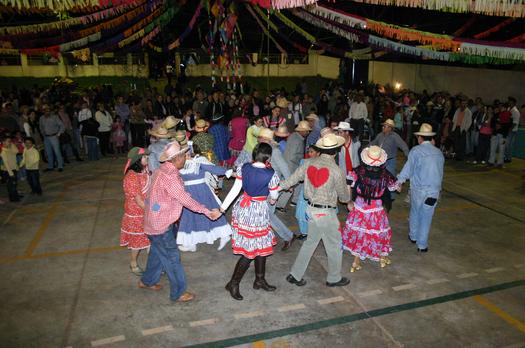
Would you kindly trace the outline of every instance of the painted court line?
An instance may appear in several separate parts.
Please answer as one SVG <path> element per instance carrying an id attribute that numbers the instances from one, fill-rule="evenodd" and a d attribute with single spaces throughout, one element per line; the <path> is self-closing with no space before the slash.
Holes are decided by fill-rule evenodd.
<path id="1" fill-rule="evenodd" d="M 101 346 L 117 342 L 123 341 L 125 340 L 125 336 L 123 335 L 118 335 L 120 336 L 115 336 L 107 338 L 91 341 L 91 346 L 94 347 Z"/>
<path id="2" fill-rule="evenodd" d="M 462 273 L 464 274 L 457 275 L 457 278 L 463 279 L 478 276 L 478 273 Z"/>
<path id="3" fill-rule="evenodd" d="M 252 318 L 264 315 L 264 311 L 253 311 L 255 312 L 251 312 L 239 313 L 234 315 L 235 319 L 243 319 Z"/>
<path id="4" fill-rule="evenodd" d="M 358 296 L 361 297 L 365 297 L 370 296 L 379 295 L 383 293 L 383 291 L 379 289 L 373 289 L 375 290 L 371 290 L 358 293 Z"/>
<path id="5" fill-rule="evenodd" d="M 405 284 L 393 287 L 391 288 L 395 291 L 399 291 L 411 289 L 416 287 L 416 285 L 409 283 L 407 284 Z"/>
<path id="6" fill-rule="evenodd" d="M 473 297 L 474 300 L 499 317 L 509 324 L 517 329 L 525 334 L 525 324 L 504 311 L 486 298 L 487 297 L 477 295 Z"/>
<path id="7" fill-rule="evenodd" d="M 218 322 L 218 319 L 216 318 L 211 318 L 209 319 L 189 322 L 189 326 L 192 327 L 204 326 L 208 325 L 212 325 Z"/>
<path id="8" fill-rule="evenodd" d="M 164 326 L 150 329 L 142 330 L 142 335 L 145 336 L 161 333 L 171 331 L 175 330 L 174 329 L 172 325 L 166 325 L 168 326 Z"/>
<path id="9" fill-rule="evenodd" d="M 502 271 L 506 268 L 500 267 L 493 267 L 495 268 L 486 269 L 485 272 L 488 273 L 493 273 L 501 271 Z"/>
<path id="10" fill-rule="evenodd" d="M 432 279 L 427 281 L 426 283 L 430 285 L 442 283 L 449 282 L 449 280 L 444 278 L 439 278 L 441 279 Z"/>
<path id="11" fill-rule="evenodd" d="M 303 304 L 296 304 L 294 305 L 283 306 L 277 309 L 279 310 L 277 311 L 281 312 L 285 312 L 297 310 L 304 309 L 307 307 Z"/>
<path id="12" fill-rule="evenodd" d="M 335 303 L 345 301 L 345 298 L 341 296 L 337 296 L 337 297 L 328 298 L 324 299 L 321 299 L 317 301 L 320 305 L 323 305 Z"/>

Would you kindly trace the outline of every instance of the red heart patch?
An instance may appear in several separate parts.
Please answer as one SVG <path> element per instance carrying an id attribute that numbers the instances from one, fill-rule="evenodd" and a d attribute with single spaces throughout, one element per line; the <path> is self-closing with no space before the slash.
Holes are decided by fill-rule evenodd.
<path id="1" fill-rule="evenodd" d="M 307 170 L 307 174 L 308 178 L 314 187 L 317 188 L 325 184 L 327 181 L 329 177 L 329 172 L 328 168 L 319 168 L 319 169 L 313 166 L 309 166 Z"/>

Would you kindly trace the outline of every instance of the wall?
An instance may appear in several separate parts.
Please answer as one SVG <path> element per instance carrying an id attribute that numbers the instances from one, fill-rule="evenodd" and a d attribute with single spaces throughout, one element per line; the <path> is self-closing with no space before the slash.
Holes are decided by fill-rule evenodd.
<path id="1" fill-rule="evenodd" d="M 393 85 L 397 82 L 402 84 L 402 88 L 407 88 L 420 92 L 425 88 L 430 92 L 444 90 L 454 93 L 463 93 L 472 98 L 481 97 L 489 102 L 495 99 L 506 100 L 508 96 L 514 96 L 518 101 L 519 105 L 525 104 L 525 71 L 515 71 L 445 66 L 369 61 L 369 80 L 376 83 Z"/>

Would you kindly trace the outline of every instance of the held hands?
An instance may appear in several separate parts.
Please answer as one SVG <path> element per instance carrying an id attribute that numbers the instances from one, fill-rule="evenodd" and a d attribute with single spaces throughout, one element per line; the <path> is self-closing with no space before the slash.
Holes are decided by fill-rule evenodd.
<path id="1" fill-rule="evenodd" d="M 347 208 L 349 212 L 350 211 L 354 208 L 354 203 L 353 201 L 349 201 L 347 204 Z"/>
<path id="2" fill-rule="evenodd" d="M 218 209 L 212 209 L 209 214 L 208 217 L 212 220 L 217 220 L 222 214 L 220 210 Z"/>
<path id="3" fill-rule="evenodd" d="M 275 205 L 276 201 L 275 199 L 269 199 L 269 201 L 268 201 L 270 205 Z"/>

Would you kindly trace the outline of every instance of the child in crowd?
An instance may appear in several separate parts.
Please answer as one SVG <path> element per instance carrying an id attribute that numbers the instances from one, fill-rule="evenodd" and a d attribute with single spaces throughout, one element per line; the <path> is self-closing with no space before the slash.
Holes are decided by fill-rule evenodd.
<path id="1" fill-rule="evenodd" d="M 3 138 L 2 143 L 2 147 L 0 155 L 2 162 L 0 169 L 3 180 L 7 183 L 7 189 L 10 202 L 19 202 L 21 197 L 18 193 L 17 188 L 17 174 L 18 168 L 16 156 L 18 153 L 18 149 L 15 144 L 12 143 L 12 138 L 8 135 Z"/>
<path id="2" fill-rule="evenodd" d="M 112 125 L 111 143 L 112 143 L 114 148 L 118 154 L 123 153 L 124 149 L 124 143 L 126 139 L 126 136 L 124 130 L 124 124 L 121 120 L 120 116 L 116 116 L 113 124 Z"/>
<path id="3" fill-rule="evenodd" d="M 27 176 L 27 181 L 31 188 L 31 194 L 42 195 L 42 191 L 40 183 L 39 172 L 40 155 L 38 151 L 35 146 L 35 140 L 29 136 L 25 141 L 25 148 L 23 152 L 22 160 L 20 166 L 25 168 Z"/>

